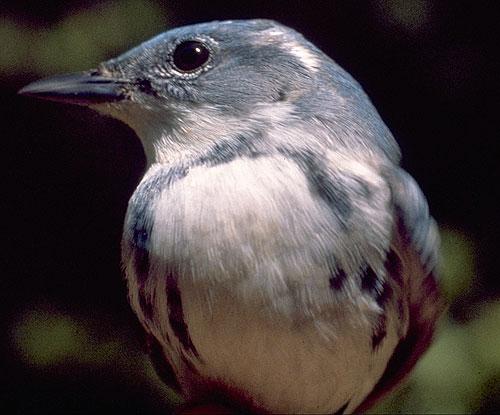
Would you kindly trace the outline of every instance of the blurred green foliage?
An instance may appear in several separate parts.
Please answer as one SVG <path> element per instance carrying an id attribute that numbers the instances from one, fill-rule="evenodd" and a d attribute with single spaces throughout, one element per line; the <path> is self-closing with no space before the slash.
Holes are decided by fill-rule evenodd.
<path id="1" fill-rule="evenodd" d="M 76 358 L 80 359 L 86 348 L 89 337 L 81 325 L 69 316 L 60 315 L 43 310 L 34 310 L 26 313 L 18 323 L 13 337 L 16 347 L 20 353 L 23 360 L 32 365 L 37 366 L 46 366 L 58 363 L 71 358 Z"/>
<path id="2" fill-rule="evenodd" d="M 94 7 L 82 10 L 76 14 L 71 14 L 54 26 L 48 27 L 34 26 L 7 16 L 0 16 L 0 43 L 3 47 L 0 56 L 0 74 L 19 73 L 27 72 L 37 75 L 45 75 L 61 72 L 88 69 L 90 65 L 94 65 L 164 30 L 167 22 L 164 10 L 155 3 L 145 0 L 126 0 L 102 3 L 98 3 Z"/>
<path id="3" fill-rule="evenodd" d="M 33 370 L 49 373 L 51 369 L 58 368 L 70 373 L 76 373 L 83 367 L 92 368 L 100 368 L 113 370 L 116 376 L 122 379 L 128 379 L 129 384 L 142 384 L 144 390 L 148 391 L 149 399 L 167 411 L 171 406 L 180 403 L 179 397 L 159 380 L 148 357 L 131 342 L 126 333 L 116 329 L 116 324 L 103 318 L 97 319 L 87 316 L 77 316 L 62 314 L 46 304 L 33 305 L 23 313 L 13 325 L 10 337 L 20 360 Z"/>

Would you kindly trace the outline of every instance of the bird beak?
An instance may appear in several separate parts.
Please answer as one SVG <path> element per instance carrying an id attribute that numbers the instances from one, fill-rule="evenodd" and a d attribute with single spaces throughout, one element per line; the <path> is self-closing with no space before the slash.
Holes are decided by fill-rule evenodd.
<path id="1" fill-rule="evenodd" d="M 79 105 L 87 105 L 118 101 L 126 98 L 124 86 L 129 83 L 125 80 L 117 79 L 99 74 L 95 71 L 90 71 L 79 73 L 60 75 L 36 81 L 19 90 L 18 93 L 22 95 L 32 96 L 37 98 Z"/>

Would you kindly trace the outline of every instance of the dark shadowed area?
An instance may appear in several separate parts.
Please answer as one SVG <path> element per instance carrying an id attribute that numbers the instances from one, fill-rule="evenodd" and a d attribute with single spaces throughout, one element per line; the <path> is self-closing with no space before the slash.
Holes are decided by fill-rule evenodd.
<path id="1" fill-rule="evenodd" d="M 403 164 L 422 187 L 441 230 L 443 246 L 442 280 L 450 306 L 437 340 L 406 384 L 376 408 L 373 412 L 436 413 L 500 413 L 500 309 L 499 248 L 498 113 L 499 107 L 498 14 L 493 13 L 494 2 L 467 2 L 419 0 L 390 0 L 307 2 L 299 1 L 196 2 L 191 0 L 162 2 L 153 0 L 42 2 L 4 0 L 0 8 L 0 76 L 3 197 L 1 223 L 3 272 L 0 299 L 0 323 L 2 335 L 0 409 L 24 413 L 83 413 L 104 412 L 155 414 L 167 414 L 180 399 L 159 381 L 143 349 L 142 332 L 128 304 L 119 260 L 122 223 L 127 202 L 142 173 L 145 161 L 140 144 L 132 131 L 115 120 L 103 118 L 90 110 L 16 96 L 16 91 L 33 80 L 58 73 L 88 69 L 173 26 L 218 19 L 263 17 L 275 19 L 300 31 L 347 70 L 361 83 L 403 149 Z"/>

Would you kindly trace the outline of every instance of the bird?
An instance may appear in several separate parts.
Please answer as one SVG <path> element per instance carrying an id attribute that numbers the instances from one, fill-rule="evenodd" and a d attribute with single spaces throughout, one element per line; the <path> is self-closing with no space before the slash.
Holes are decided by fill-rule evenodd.
<path id="1" fill-rule="evenodd" d="M 22 95 L 85 106 L 121 121 L 137 132 L 147 158 L 145 173 L 129 201 L 123 229 L 122 260 L 131 305 L 145 331 L 149 352 L 160 377 L 186 400 L 186 411 L 198 408 L 254 413 L 349 413 L 366 411 L 404 380 L 431 343 L 443 308 L 438 279 L 439 233 L 425 197 L 415 180 L 401 167 L 399 146 L 357 80 L 297 31 L 270 19 L 202 22 L 169 30 L 90 70 L 36 81 L 18 91 Z"/>

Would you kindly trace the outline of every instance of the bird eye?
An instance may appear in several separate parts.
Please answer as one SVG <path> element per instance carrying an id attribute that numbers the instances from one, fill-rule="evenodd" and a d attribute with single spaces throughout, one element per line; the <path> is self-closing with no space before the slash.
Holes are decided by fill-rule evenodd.
<path id="1" fill-rule="evenodd" d="M 176 47 L 173 53 L 173 63 L 177 69 L 183 72 L 192 72 L 202 67 L 208 60 L 210 56 L 210 51 L 204 44 L 198 41 L 184 41 Z"/>

